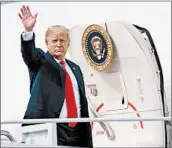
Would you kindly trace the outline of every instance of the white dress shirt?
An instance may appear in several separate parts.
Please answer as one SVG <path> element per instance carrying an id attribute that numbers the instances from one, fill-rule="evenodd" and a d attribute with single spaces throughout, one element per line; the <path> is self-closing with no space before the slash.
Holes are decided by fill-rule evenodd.
<path id="1" fill-rule="evenodd" d="M 65 65 L 65 67 L 70 76 L 72 83 L 75 97 L 77 109 L 78 117 L 82 117 L 79 115 L 81 114 L 80 111 L 81 107 L 80 102 L 80 97 L 78 84 L 76 78 L 73 73 L 71 69 L 68 64 L 67 64 L 65 60 L 64 59 Z M 24 41 L 28 41 L 33 39 L 33 31 L 29 32 L 23 32 L 22 35 Z M 66 104 L 66 100 L 65 98 L 64 102 L 59 118 L 67 118 L 67 111 Z M 54 58 L 56 62 L 60 63 L 59 62 L 61 61 Z"/>

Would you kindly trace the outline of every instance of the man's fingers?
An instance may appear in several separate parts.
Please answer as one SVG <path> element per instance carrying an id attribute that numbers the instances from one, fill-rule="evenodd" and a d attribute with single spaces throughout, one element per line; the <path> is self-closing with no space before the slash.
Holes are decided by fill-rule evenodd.
<path id="1" fill-rule="evenodd" d="M 22 17 L 26 17 L 26 16 L 30 15 L 28 11 L 27 6 L 23 5 L 21 9 L 21 11 Z"/>
<path id="2" fill-rule="evenodd" d="M 18 13 L 18 15 L 22 21 L 22 17 L 20 13 Z"/>
<path id="3" fill-rule="evenodd" d="M 26 6 L 27 13 L 30 17 L 31 14 L 32 17 L 32 14 L 30 10 L 29 6 Z"/>
<path id="4" fill-rule="evenodd" d="M 26 5 L 23 6 L 24 14 L 27 15 L 27 10 L 25 6 Z"/>
<path id="5" fill-rule="evenodd" d="M 24 11 L 22 6 L 21 11 L 21 12 L 24 17 Z"/>

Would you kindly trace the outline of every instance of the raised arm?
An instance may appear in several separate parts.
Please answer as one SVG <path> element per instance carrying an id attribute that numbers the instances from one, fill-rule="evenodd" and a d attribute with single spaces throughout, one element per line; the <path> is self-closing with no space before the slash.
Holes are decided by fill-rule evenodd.
<path id="1" fill-rule="evenodd" d="M 26 64 L 30 70 L 35 71 L 37 71 L 39 67 L 40 67 L 45 56 L 44 57 L 45 53 L 40 49 L 35 47 L 35 34 L 33 33 L 33 29 L 36 23 L 36 20 L 38 13 L 37 13 L 33 15 L 32 14 L 29 7 L 27 6 L 22 6 L 21 8 L 21 12 L 18 14 L 20 18 L 25 29 L 21 36 L 21 51 L 23 59 Z"/>

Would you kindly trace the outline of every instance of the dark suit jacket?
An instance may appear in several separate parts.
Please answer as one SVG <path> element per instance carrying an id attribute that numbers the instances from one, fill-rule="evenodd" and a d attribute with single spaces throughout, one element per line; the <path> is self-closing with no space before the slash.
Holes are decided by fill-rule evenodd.
<path id="1" fill-rule="evenodd" d="M 40 49 L 39 48 L 35 48 L 35 44 L 34 40 L 35 38 L 35 34 L 33 40 L 27 41 L 23 41 L 21 36 L 21 51 L 23 59 L 27 66 L 28 66 L 30 78 L 30 86 L 31 94 L 27 109 L 24 116 L 24 119 L 54 118 L 58 118 L 60 114 L 64 102 L 65 94 L 65 73 L 63 69 L 54 59 L 49 53 L 50 52 L 45 53 Z M 74 63 L 68 60 L 66 60 L 66 61 L 72 70 L 76 78 L 79 87 L 81 107 L 81 117 L 85 118 L 89 117 L 88 110 L 88 105 L 87 100 L 85 94 L 85 88 L 82 73 L 80 67 Z M 81 126 L 82 131 L 81 132 L 80 130 L 83 143 L 83 147 L 84 146 L 92 147 L 92 139 L 91 132 L 90 123 L 80 123 L 77 125 Z"/>

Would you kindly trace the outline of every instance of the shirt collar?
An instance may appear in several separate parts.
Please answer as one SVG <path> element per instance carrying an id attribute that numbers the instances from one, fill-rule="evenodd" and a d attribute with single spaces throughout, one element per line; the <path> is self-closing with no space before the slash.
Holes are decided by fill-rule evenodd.
<path id="1" fill-rule="evenodd" d="M 59 63 L 60 63 L 61 60 L 59 60 L 53 57 L 56 62 Z M 65 63 L 66 65 L 66 60 L 65 59 L 63 60 Z"/>

